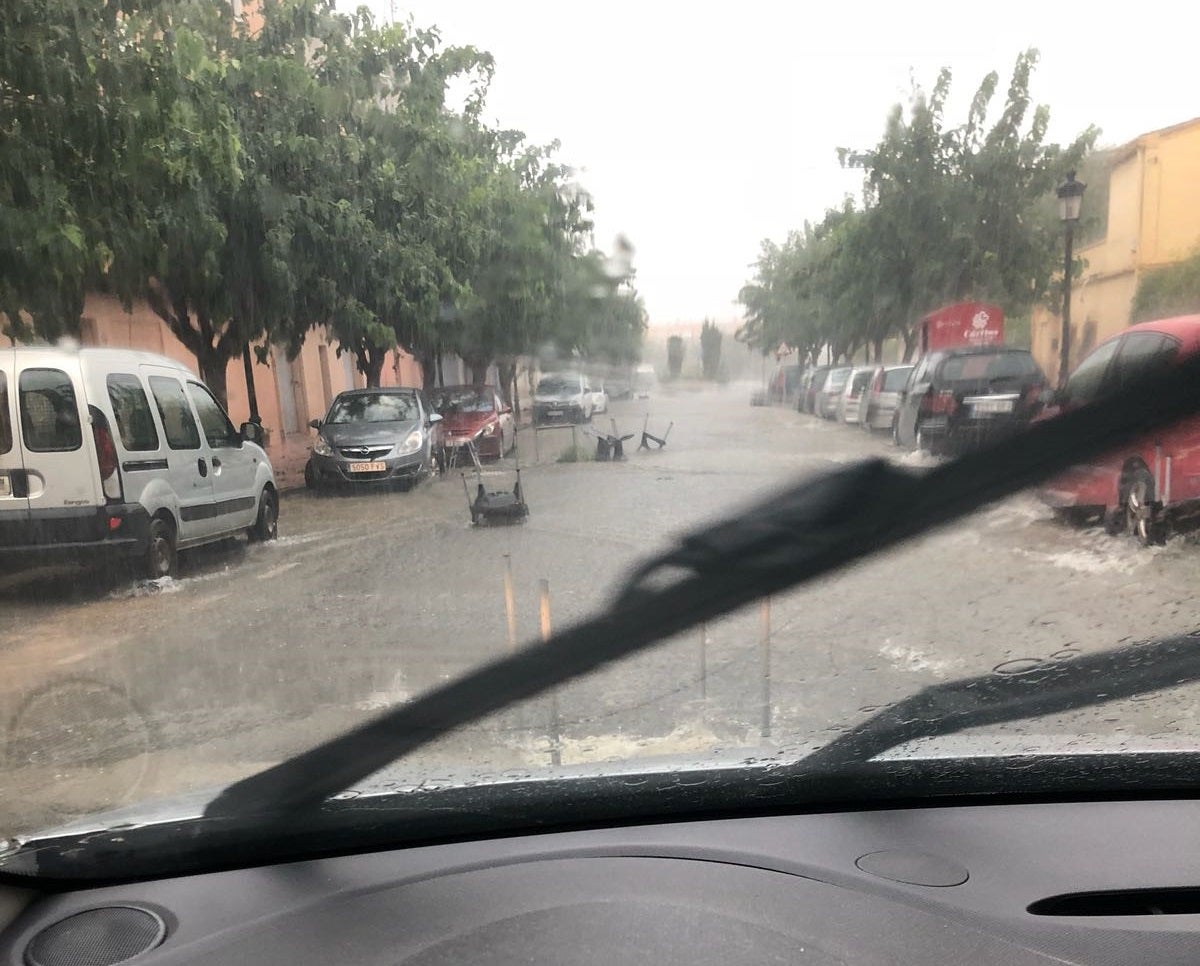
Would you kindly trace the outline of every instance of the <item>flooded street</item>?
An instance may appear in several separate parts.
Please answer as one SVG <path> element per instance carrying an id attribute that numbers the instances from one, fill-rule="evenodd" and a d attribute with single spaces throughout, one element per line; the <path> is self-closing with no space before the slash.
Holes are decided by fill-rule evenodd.
<path id="1" fill-rule="evenodd" d="M 625 463 L 557 462 L 571 443 L 570 429 L 541 433 L 521 433 L 522 478 L 532 515 L 522 527 L 472 528 L 458 471 L 406 492 L 319 495 L 292 491 L 281 499 L 280 539 L 270 544 L 230 543 L 181 556 L 180 578 L 135 585 L 112 578 L 102 587 L 73 573 L 49 572 L 0 582 L 0 712 L 5 760 L 22 814 L 50 823 L 122 803 L 218 786 L 259 769 L 508 650 L 504 571 L 512 567 L 518 642 L 537 639 L 539 581 L 549 580 L 551 620 L 557 628 L 602 608 L 624 574 L 674 537 L 790 482 L 866 456 L 883 455 L 919 469 L 923 461 L 894 448 L 889 439 L 780 408 L 752 408 L 747 387 L 665 392 L 652 399 L 617 402 L 595 425 L 627 432 L 670 433 L 662 451 L 629 450 Z M 565 687 L 558 696 L 559 740 L 553 741 L 549 701 L 533 701 L 443 740 L 398 770 L 410 782 L 439 774 L 541 768 L 554 750 L 564 764 L 662 753 L 702 757 L 716 748 L 794 752 L 814 747 L 885 705 L 928 684 L 1105 650 L 1124 642 L 1196 629 L 1192 592 L 1200 576 L 1200 550 L 1193 537 L 1176 537 L 1158 549 L 1061 524 L 1031 496 L 1020 495 L 950 528 L 773 600 L 766 616 L 758 606 Z M 1194 702 L 1183 697 L 1088 710 L 1088 731 L 1114 743 L 1151 743 L 1194 732 Z M 1074 730 L 1070 722 L 1048 720 L 1008 726 L 1008 738 L 1028 748 Z M 512 460 L 486 470 L 488 486 L 511 486 Z"/>

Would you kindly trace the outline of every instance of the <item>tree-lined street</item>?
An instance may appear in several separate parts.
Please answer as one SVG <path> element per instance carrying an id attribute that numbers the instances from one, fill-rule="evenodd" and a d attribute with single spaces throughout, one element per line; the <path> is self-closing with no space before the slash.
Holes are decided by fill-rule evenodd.
<path id="1" fill-rule="evenodd" d="M 471 528 L 458 474 L 403 492 L 315 496 L 303 491 L 284 495 L 277 543 L 221 545 L 184 555 L 178 581 L 96 588 L 80 581 L 6 577 L 0 590 L 0 649 L 6 670 L 0 693 L 8 781 L 20 791 L 21 814 L 51 821 L 112 804 L 222 784 L 343 729 L 508 649 L 503 590 L 505 563 L 512 561 L 520 643 L 538 636 L 538 582 L 548 578 L 556 628 L 604 606 L 621 575 L 672 537 L 793 480 L 878 453 L 921 467 L 882 438 L 783 409 L 749 407 L 747 386 L 720 390 L 672 390 L 651 401 L 613 402 L 612 416 L 624 432 L 674 423 L 666 450 L 633 452 L 623 464 L 554 461 L 570 443 L 570 429 L 548 431 L 538 440 L 543 462 L 522 469 L 532 515 L 522 527 Z M 1160 549 L 1060 524 L 1031 496 L 1020 496 L 956 526 L 771 602 L 770 738 L 763 736 L 762 615 L 757 607 L 696 633 L 565 688 L 559 698 L 563 763 L 652 754 L 811 747 L 880 706 L 929 683 L 1104 649 L 1145 634 L 1192 629 L 1191 593 L 1200 572 L 1194 537 L 1177 537 Z M 542 699 L 434 745 L 412 776 L 499 770 L 524 774 L 551 761 L 549 705 Z M 1191 725 L 1195 710 L 1185 694 L 1178 700 L 1089 712 L 1092 729 L 1115 740 L 1166 741 Z M 1057 727 L 1051 720 L 1023 730 L 1027 742 Z M 491 467 L 488 485 L 510 485 L 505 467 Z M 523 463 L 533 461 L 529 430 L 520 438 Z"/>

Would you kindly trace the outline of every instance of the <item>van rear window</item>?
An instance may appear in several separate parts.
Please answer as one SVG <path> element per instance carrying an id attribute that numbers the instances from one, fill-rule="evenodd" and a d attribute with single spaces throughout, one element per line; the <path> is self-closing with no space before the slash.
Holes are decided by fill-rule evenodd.
<path id="1" fill-rule="evenodd" d="M 136 375 L 125 373 L 114 373 L 107 376 L 107 390 L 123 446 L 127 451 L 156 451 L 159 447 L 159 440 L 147 397 L 139 379 Z"/>
<path id="2" fill-rule="evenodd" d="M 1016 378 L 1033 375 L 1037 372 L 1036 364 L 1030 355 L 1023 352 L 1001 352 L 997 353 L 977 353 L 966 355 L 952 356 L 945 361 L 940 374 L 940 380 L 947 382 L 973 381 L 987 379 Z"/>
<path id="3" fill-rule="evenodd" d="M 898 391 L 904 388 L 907 383 L 912 371 L 911 367 L 889 370 L 886 374 L 884 380 L 883 390 L 889 392 Z"/>
<path id="4" fill-rule="evenodd" d="M 79 449 L 83 441 L 78 404 L 70 378 L 61 369 L 25 369 L 19 377 L 19 393 L 22 428 L 25 447 L 32 452 L 65 452 Z"/>
<path id="5" fill-rule="evenodd" d="M 13 441 L 6 373 L 0 371 L 0 455 L 11 451 Z"/>

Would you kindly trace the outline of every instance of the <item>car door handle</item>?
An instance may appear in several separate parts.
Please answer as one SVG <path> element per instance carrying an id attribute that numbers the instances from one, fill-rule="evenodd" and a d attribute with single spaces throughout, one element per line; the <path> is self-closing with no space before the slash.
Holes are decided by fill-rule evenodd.
<path id="1" fill-rule="evenodd" d="M 203 456 L 197 459 L 197 467 L 200 477 L 207 477 L 208 473 L 208 468 Z"/>

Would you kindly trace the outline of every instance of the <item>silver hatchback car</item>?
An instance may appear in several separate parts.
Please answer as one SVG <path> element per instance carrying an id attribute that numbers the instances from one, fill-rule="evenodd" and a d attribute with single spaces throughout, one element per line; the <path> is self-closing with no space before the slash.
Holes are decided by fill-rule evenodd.
<path id="1" fill-rule="evenodd" d="M 309 424 L 318 431 L 305 472 L 305 482 L 311 490 L 338 484 L 412 484 L 438 469 L 441 450 L 441 416 L 430 409 L 419 390 L 398 388 L 375 388 L 345 391 L 334 399 L 324 420 L 314 420 Z"/>
<path id="2" fill-rule="evenodd" d="M 860 422 L 863 429 L 868 431 L 892 429 L 893 421 L 900 402 L 901 396 L 914 365 L 898 365 L 880 366 L 875 369 L 861 404 L 862 410 Z"/>

